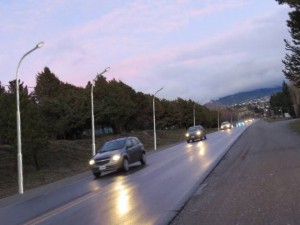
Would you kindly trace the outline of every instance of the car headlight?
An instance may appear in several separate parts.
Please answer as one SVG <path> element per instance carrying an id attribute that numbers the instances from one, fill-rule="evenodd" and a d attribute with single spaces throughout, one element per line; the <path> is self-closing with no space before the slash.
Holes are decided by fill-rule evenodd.
<path id="1" fill-rule="evenodd" d="M 186 137 L 189 137 L 189 133 L 186 133 Z"/>
<path id="2" fill-rule="evenodd" d="M 197 131 L 196 134 L 199 135 L 201 134 L 201 131 Z"/>
<path id="3" fill-rule="evenodd" d="M 113 161 L 118 161 L 121 157 L 119 154 L 118 155 L 114 155 L 112 158 Z"/>
<path id="4" fill-rule="evenodd" d="M 91 166 L 95 164 L 95 160 L 93 159 L 92 158 L 89 162 L 89 166 L 90 164 Z"/>

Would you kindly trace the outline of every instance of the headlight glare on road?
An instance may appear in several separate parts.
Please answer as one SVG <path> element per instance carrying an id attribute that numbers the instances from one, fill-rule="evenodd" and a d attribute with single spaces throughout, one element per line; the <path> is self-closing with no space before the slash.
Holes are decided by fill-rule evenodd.
<path id="1" fill-rule="evenodd" d="M 95 164 L 95 160 L 93 159 L 89 161 L 89 165 L 91 165 L 91 166 Z"/>
<path id="2" fill-rule="evenodd" d="M 122 157 L 119 155 L 114 155 L 112 158 L 113 161 L 117 161 Z"/>

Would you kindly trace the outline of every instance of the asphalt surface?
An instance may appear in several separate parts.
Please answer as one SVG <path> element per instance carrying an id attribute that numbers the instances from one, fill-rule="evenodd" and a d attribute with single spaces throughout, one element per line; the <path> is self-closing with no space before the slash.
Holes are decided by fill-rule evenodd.
<path id="1" fill-rule="evenodd" d="M 300 135 L 289 129 L 289 124 L 291 120 L 270 123 L 260 120 L 249 127 L 229 150 L 225 156 L 205 180 L 197 190 L 171 223 L 171 225 L 182 225 L 186 224 L 191 225 L 235 225 L 300 225 Z"/>
<path id="2" fill-rule="evenodd" d="M 244 126 L 230 130 L 211 133 L 207 135 L 207 140 L 190 143 L 182 142 L 147 155 L 147 166 L 142 166 L 139 162 L 131 166 L 129 172 L 109 173 L 95 180 L 91 172 L 63 180 L 31 190 L 25 190 L 24 195 L 15 195 L 0 201 L 0 225 L 48 225 L 52 224 L 75 225 L 87 224 L 92 225 L 126 225 L 166 225 L 173 219 L 198 187 L 236 141 L 249 126 Z"/>

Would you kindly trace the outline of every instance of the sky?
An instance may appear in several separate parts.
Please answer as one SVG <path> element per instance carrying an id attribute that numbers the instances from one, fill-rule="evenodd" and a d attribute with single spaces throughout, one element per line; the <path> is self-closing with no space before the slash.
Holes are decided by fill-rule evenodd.
<path id="1" fill-rule="evenodd" d="M 178 98 L 190 99 L 201 104 L 232 94 L 262 88 L 281 86 L 285 78 L 282 72 L 284 68 L 282 61 L 286 53 L 283 39 L 290 39 L 286 22 L 290 8 L 284 5 L 280 5 L 274 0 L 84 0 L 0 0 L 0 83 L 5 86 L 11 81 L 16 79 L 17 66 L 22 56 L 42 41 L 45 45 L 26 56 L 19 67 L 18 78 L 29 87 L 35 87 L 36 77 L 46 66 L 63 82 L 84 87 L 106 68 L 111 69 L 103 75 L 109 80 L 114 79 L 119 80 L 133 88 L 135 91 L 153 95 L 158 89 L 163 88 L 156 96 L 161 99 L 174 100 Z"/>

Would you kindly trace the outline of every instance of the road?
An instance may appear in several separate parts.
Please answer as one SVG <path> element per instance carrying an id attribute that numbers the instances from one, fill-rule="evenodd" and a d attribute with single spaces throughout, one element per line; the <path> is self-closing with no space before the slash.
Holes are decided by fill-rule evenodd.
<path id="1" fill-rule="evenodd" d="M 220 131 L 206 135 L 208 140 L 191 143 L 182 142 L 172 147 L 149 154 L 146 167 L 135 163 L 127 174 L 121 172 L 108 174 L 98 179 L 94 179 L 91 173 L 86 173 L 76 179 L 69 179 L 47 186 L 26 192 L 21 196 L 14 196 L 0 201 L 0 224 L 6 225 L 27 224 L 62 224 L 66 225 L 87 224 L 91 225 L 96 224 L 112 225 L 116 224 L 168 224 L 175 216 L 203 180 L 217 164 L 230 147 L 248 127 L 244 126 L 225 131 Z"/>
<path id="2" fill-rule="evenodd" d="M 223 224 L 258 225 L 300 225 L 300 219 L 300 139 L 298 134 L 289 128 L 289 124 L 292 120 L 280 121 L 269 123 L 262 120 L 257 122 L 244 132 L 242 136 L 233 145 L 223 159 L 195 192 L 182 210 L 170 225 L 196 225 L 200 224 L 211 225 Z"/>

